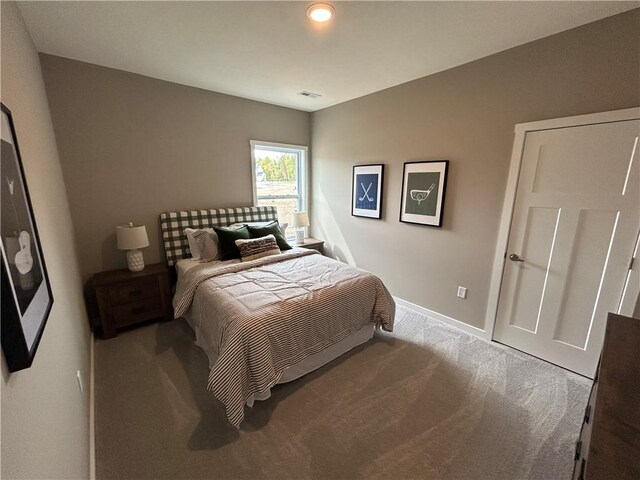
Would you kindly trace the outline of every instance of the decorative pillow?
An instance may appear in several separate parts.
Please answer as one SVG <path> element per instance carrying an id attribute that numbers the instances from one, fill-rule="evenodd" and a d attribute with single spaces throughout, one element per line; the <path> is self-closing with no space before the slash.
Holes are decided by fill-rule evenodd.
<path id="1" fill-rule="evenodd" d="M 240 239 L 236 240 L 235 243 L 239 250 L 242 262 L 258 259 L 267 256 L 280 254 L 281 252 L 274 236 L 270 234 L 262 237 L 248 240 Z"/>
<path id="2" fill-rule="evenodd" d="M 214 230 L 218 237 L 219 250 L 219 254 L 218 256 L 220 260 L 227 260 L 236 258 L 240 258 L 240 253 L 235 243 L 236 240 L 241 239 L 249 239 L 250 235 L 247 228 L 244 224 L 241 228 L 219 227 L 213 227 Z"/>
<path id="3" fill-rule="evenodd" d="M 202 262 L 208 262 L 217 259 L 219 251 L 218 244 L 218 239 L 216 234 L 212 228 L 196 229 L 186 228 L 185 231 L 191 253 L 193 259 Z"/>
<path id="4" fill-rule="evenodd" d="M 254 222 L 236 223 L 228 226 L 232 228 L 237 228 L 245 225 L 249 227 L 262 227 L 273 224 L 275 221 L 266 221 L 262 222 Z M 286 237 L 286 230 L 289 225 L 286 221 L 285 223 L 279 224 L 282 234 Z"/>
<path id="5" fill-rule="evenodd" d="M 247 227 L 249 231 L 251 238 L 258 238 L 266 236 L 270 234 L 274 236 L 278 245 L 279 249 L 283 251 L 288 250 L 292 248 L 287 242 L 285 237 L 277 221 L 274 221 L 270 223 L 262 226 L 249 226 Z"/>

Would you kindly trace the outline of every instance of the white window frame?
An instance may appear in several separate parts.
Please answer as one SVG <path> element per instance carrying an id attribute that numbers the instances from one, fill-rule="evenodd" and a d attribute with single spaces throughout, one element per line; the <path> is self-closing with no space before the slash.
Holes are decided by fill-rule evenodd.
<path id="1" fill-rule="evenodd" d="M 268 150 L 276 152 L 292 153 L 300 156 L 299 157 L 297 176 L 297 189 L 299 194 L 301 210 L 309 213 L 309 190 L 310 186 L 309 179 L 308 150 L 308 146 L 254 140 L 250 140 L 251 154 L 251 172 L 253 196 L 253 205 L 257 207 L 258 201 L 256 175 L 256 162 L 255 149 Z M 294 196 L 286 195 L 275 195 L 277 196 L 260 197 L 263 199 L 281 199 L 294 198 Z M 291 223 L 291 219 L 285 219 L 286 222 Z M 307 236 L 309 231 L 306 231 Z"/>

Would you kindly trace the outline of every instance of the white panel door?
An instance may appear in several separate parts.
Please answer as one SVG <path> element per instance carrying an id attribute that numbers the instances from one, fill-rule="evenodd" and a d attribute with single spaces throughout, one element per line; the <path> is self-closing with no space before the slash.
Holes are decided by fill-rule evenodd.
<path id="1" fill-rule="evenodd" d="M 640 225 L 640 162 L 638 158 L 640 120 L 615 122 L 526 132 L 520 173 L 494 333 L 495 340 L 590 377 L 594 375 L 603 341 L 607 312 L 616 312 L 624 302 L 623 294 L 629 283 L 629 266 L 634 253 Z"/>

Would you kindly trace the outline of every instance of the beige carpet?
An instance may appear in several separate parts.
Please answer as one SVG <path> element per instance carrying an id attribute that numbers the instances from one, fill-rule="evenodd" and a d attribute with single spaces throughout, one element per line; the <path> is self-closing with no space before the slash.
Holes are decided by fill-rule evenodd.
<path id="1" fill-rule="evenodd" d="M 249 409 L 241 432 L 228 425 L 220 404 L 205 391 L 207 359 L 193 343 L 192 331 L 184 321 L 156 324 L 125 332 L 111 340 L 96 342 L 96 458 L 98 478 L 159 479 L 197 478 L 272 479 L 409 479 L 570 479 L 574 444 L 579 431 L 590 384 L 586 379 L 501 345 L 489 343 L 441 323 L 399 308 L 395 333 L 377 335 L 372 341 L 300 380 L 274 388 L 272 398 Z"/>

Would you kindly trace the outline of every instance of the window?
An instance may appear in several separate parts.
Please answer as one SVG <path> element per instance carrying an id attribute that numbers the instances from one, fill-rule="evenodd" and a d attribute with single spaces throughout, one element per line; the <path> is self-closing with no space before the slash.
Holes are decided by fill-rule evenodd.
<path id="1" fill-rule="evenodd" d="M 253 185 L 254 205 L 265 206 L 276 205 L 278 210 L 278 219 L 280 223 L 291 223 L 293 212 L 298 211 L 308 211 L 308 185 L 307 146 L 301 146 L 255 141 L 251 140 L 251 153 L 253 177 Z M 287 236 L 295 234 L 292 228 L 287 231 Z"/>

